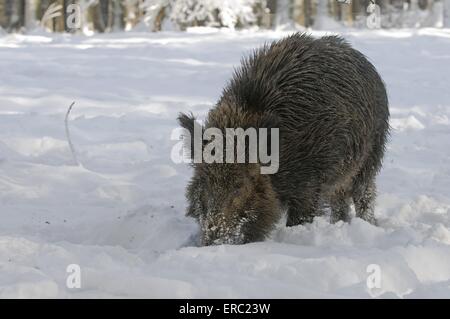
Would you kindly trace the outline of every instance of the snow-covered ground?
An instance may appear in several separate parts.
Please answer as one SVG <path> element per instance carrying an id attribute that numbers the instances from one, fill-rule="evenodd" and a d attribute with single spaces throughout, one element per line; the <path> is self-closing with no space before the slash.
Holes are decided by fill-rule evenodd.
<path id="1" fill-rule="evenodd" d="M 289 228 L 279 226 L 268 241 L 238 246 L 195 247 L 194 239 L 198 229 L 194 221 L 184 216 L 184 189 L 192 171 L 184 164 L 174 164 L 170 159 L 171 148 L 177 142 L 170 139 L 177 112 L 191 110 L 202 117 L 219 96 L 222 88 L 243 54 L 267 41 L 282 37 L 289 32 L 239 32 L 192 30 L 186 33 L 122 33 L 90 37 L 59 35 L 4 35 L 0 37 L 0 297 L 238 297 L 383 297 L 450 297 L 450 30 L 423 29 L 398 31 L 347 31 L 342 34 L 357 48 L 367 55 L 383 76 L 389 91 L 393 131 L 383 169 L 378 179 L 379 193 L 376 211 L 380 226 L 376 227 L 356 218 L 350 223 L 329 224 L 325 218 L 317 218 L 313 224 Z M 71 101 L 77 101 L 71 113 L 70 129 L 80 166 L 75 165 L 65 135 L 64 116 Z M 77 263 L 81 268 L 81 289 L 68 289 L 66 267 Z M 366 284 L 371 264 L 380 265 L 381 287 L 369 290 Z"/>

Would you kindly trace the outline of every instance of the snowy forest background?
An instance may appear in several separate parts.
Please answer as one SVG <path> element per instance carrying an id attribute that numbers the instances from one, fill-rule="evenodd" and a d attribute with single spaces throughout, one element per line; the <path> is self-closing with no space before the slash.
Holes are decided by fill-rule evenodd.
<path id="1" fill-rule="evenodd" d="M 252 28 L 309 27 L 317 29 L 326 29 L 342 27 L 367 28 L 367 17 L 374 14 L 379 15 L 380 22 L 377 27 L 386 28 L 425 27 L 450 27 L 450 0 L 308 0 L 0 0 L 0 30 L 8 32 L 25 32 L 39 28 L 57 32 L 99 33 L 126 30 L 152 31 L 181 30 L 196 26 L 225 27 L 235 29 Z M 76 10 L 80 10 L 79 28 L 70 28 L 67 24 L 68 18 Z M 75 9 L 74 4 L 79 6 Z"/>
<path id="2" fill-rule="evenodd" d="M 384 298 L 450 298 L 450 47 L 449 0 L 375 0 L 376 6 L 369 1 L 291 0 L 0 0 L 0 298 Z M 348 222 L 330 223 L 329 215 L 317 216 L 312 223 L 288 228 L 282 219 L 265 241 L 239 245 L 198 246 L 199 229 L 196 220 L 186 216 L 185 188 L 194 173 L 188 164 L 173 162 L 172 153 L 179 142 L 177 115 L 190 112 L 203 121 L 244 57 L 263 45 L 298 32 L 305 31 L 315 38 L 335 34 L 341 36 L 373 63 L 386 85 L 389 99 L 391 133 L 382 169 L 377 178 L 376 227 L 357 217 Z M 78 287 L 71 279 L 77 267 L 81 272 Z M 371 281 L 378 266 L 379 282 Z"/>

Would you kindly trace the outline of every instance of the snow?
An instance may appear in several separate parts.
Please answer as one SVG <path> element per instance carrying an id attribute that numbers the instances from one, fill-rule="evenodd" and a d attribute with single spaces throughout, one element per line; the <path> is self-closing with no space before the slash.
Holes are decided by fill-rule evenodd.
<path id="1" fill-rule="evenodd" d="M 226 245 L 195 247 L 198 225 L 185 215 L 184 188 L 192 172 L 186 164 L 175 164 L 170 159 L 172 146 L 177 142 L 170 139 L 178 111 L 191 111 L 203 117 L 216 100 L 242 55 L 265 42 L 287 35 L 289 31 L 234 31 L 205 28 L 186 32 L 136 33 L 116 33 L 90 37 L 46 34 L 0 35 L 0 270 L 0 297 L 66 298 L 117 297 L 181 298 L 188 297 L 279 297 L 298 298 L 311 297 L 450 298 L 450 292 L 450 53 L 450 31 L 446 29 L 343 31 L 343 35 L 375 64 L 387 84 L 391 107 L 393 129 L 383 169 L 378 179 L 379 194 L 376 209 L 379 228 L 355 218 L 351 223 L 330 224 L 325 217 L 316 218 L 312 224 L 288 228 L 280 224 L 267 241 L 238 246 Z M 71 102 L 76 101 L 70 116 L 70 132 L 80 165 L 75 165 L 65 136 L 64 117 Z M 77 263 L 81 269 L 81 288 L 68 288 L 66 268 Z M 381 271 L 381 287 L 369 289 L 366 283 L 369 275 L 368 265 L 377 264 Z M 316 37 L 328 32 L 312 32 Z"/>

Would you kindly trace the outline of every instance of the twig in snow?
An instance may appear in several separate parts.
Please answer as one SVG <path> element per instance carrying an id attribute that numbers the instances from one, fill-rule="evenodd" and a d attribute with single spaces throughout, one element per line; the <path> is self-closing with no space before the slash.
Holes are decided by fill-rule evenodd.
<path id="1" fill-rule="evenodd" d="M 69 115 L 75 102 L 75 100 L 69 107 L 65 117 L 65 127 L 66 135 L 71 152 L 74 162 L 76 165 L 80 165 L 80 164 L 77 159 L 76 152 L 71 139 L 69 130 L 68 125 L 68 121 Z"/>

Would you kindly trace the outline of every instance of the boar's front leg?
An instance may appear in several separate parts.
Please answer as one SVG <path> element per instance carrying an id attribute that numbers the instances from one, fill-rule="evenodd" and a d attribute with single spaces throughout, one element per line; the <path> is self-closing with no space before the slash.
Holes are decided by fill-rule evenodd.
<path id="1" fill-rule="evenodd" d="M 286 226 L 291 227 L 289 226 L 294 226 L 308 223 L 312 223 L 313 219 L 317 214 L 318 210 L 318 202 L 319 197 L 317 192 L 317 194 L 312 194 L 308 197 L 301 199 L 297 198 L 289 201 L 287 215 L 287 221 Z"/>

